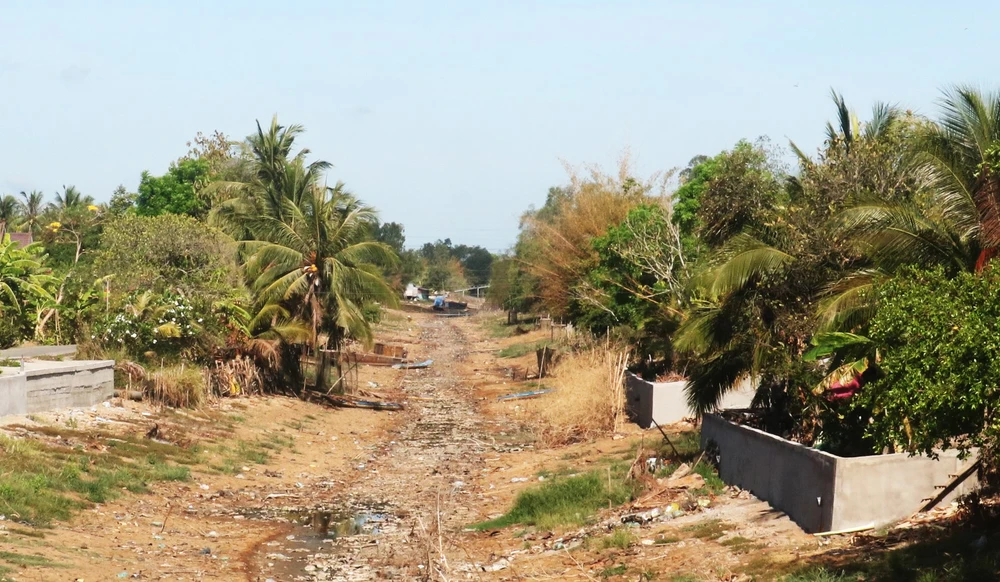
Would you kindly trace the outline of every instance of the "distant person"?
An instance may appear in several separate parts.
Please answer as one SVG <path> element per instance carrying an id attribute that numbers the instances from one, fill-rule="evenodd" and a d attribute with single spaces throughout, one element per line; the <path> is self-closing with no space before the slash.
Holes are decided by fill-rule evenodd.
<path id="1" fill-rule="evenodd" d="M 445 295 L 439 295 L 435 297 L 432 307 L 433 310 L 438 311 L 443 311 L 445 307 Z"/>

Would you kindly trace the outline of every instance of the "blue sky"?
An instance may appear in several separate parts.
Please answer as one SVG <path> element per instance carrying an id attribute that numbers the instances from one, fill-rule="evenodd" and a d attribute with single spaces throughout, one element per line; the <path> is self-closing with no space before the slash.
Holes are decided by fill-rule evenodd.
<path id="1" fill-rule="evenodd" d="M 303 145 L 335 166 L 330 175 L 379 209 L 384 220 L 403 222 L 411 247 L 442 237 L 499 251 L 513 243 L 520 214 L 531 204 L 541 205 L 548 187 L 567 181 L 562 163 L 599 163 L 609 168 L 626 147 L 637 158 L 640 174 L 683 165 L 695 154 L 714 154 L 741 139 L 767 135 L 781 145 L 791 138 L 810 151 L 820 144 L 824 124 L 834 113 L 827 93 L 835 86 L 863 116 L 875 100 L 888 100 L 929 115 L 942 87 L 958 82 L 996 88 L 1000 52 L 989 24 L 1000 18 L 1000 5 L 984 2 L 955 11 L 942 2 L 670 2 L 586 1 L 422 2 L 220 1 L 41 1 L 4 4 L 0 30 L 0 193 L 40 188 L 50 196 L 65 183 L 105 201 L 119 183 L 134 191 L 143 169 L 162 174 L 196 132 L 218 130 L 240 138 L 276 113 L 282 122 L 304 124 Z"/>

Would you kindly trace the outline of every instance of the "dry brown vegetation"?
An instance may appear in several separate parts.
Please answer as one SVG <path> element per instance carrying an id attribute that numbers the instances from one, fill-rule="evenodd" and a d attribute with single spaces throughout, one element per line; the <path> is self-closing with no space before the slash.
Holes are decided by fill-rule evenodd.
<path id="1" fill-rule="evenodd" d="M 542 304 L 553 312 L 560 313 L 565 310 L 573 296 L 574 285 L 598 258 L 591 245 L 592 238 L 605 234 L 609 226 L 621 223 L 631 210 L 655 194 L 664 194 L 672 172 L 658 173 L 643 181 L 634 180 L 636 173 L 629 155 L 621 157 L 616 175 L 606 174 L 597 165 L 578 168 L 567 166 L 571 184 L 567 195 L 550 201 L 553 206 L 524 215 L 521 240 L 531 248 L 524 248 L 527 271 L 540 280 L 539 293 Z"/>
<path id="2" fill-rule="evenodd" d="M 541 398 L 523 403 L 539 439 L 548 446 L 577 442 L 612 433 L 620 429 L 625 421 L 624 373 L 628 360 L 627 348 L 611 344 L 601 344 L 568 350 L 555 360 L 553 368 L 539 384 L 554 391 Z"/>

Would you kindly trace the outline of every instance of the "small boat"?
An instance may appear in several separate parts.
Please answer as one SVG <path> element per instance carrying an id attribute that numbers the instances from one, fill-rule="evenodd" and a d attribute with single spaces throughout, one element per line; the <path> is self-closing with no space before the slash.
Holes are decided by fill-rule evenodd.
<path id="1" fill-rule="evenodd" d="M 542 389 L 544 390 L 530 391 L 510 394 L 498 396 L 497 401 L 503 401 L 525 399 L 532 398 L 553 392 L 553 389 Z"/>
<path id="2" fill-rule="evenodd" d="M 434 361 L 430 359 L 422 362 L 410 363 L 401 363 L 391 366 L 395 369 L 419 369 L 426 368 L 430 367 L 433 362 Z"/>

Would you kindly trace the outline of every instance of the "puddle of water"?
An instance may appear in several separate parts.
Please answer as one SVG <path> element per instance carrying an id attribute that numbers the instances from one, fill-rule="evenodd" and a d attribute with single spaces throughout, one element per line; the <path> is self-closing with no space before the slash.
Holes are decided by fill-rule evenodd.
<path id="1" fill-rule="evenodd" d="M 330 511 L 320 510 L 313 511 L 294 512 L 288 512 L 285 517 L 302 528 L 305 535 L 307 531 L 315 536 L 332 539 L 362 534 L 373 535 L 379 535 L 381 524 L 385 522 L 387 515 L 382 513 L 364 511 L 347 516 Z"/>
<path id="2" fill-rule="evenodd" d="M 307 565 L 323 556 L 329 556 L 338 552 L 338 540 L 342 543 L 353 536 L 378 536 L 394 518 L 381 503 L 341 508 L 336 510 L 321 508 L 305 510 L 275 511 L 257 511 L 244 515 L 257 519 L 288 522 L 293 525 L 289 534 L 266 544 L 263 557 L 264 571 L 269 578 L 276 580 L 301 580 Z"/>

